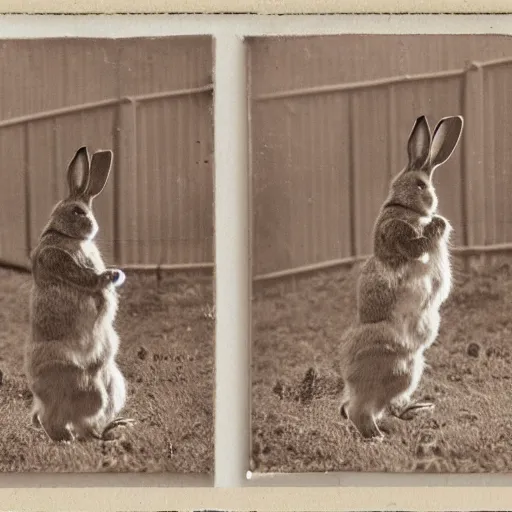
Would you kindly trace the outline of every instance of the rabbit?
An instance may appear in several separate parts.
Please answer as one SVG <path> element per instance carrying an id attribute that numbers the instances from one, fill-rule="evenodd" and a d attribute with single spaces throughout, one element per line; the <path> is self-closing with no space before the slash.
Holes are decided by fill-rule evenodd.
<path id="1" fill-rule="evenodd" d="M 412 402 L 411 398 L 418 386 L 424 370 L 424 353 L 436 340 L 440 325 L 440 307 L 448 298 L 452 284 L 449 245 L 452 228 L 448 220 L 437 213 L 438 201 L 432 180 L 435 169 L 449 159 L 458 144 L 463 128 L 462 116 L 447 117 L 440 120 L 432 135 L 426 117 L 422 116 L 416 119 L 408 140 L 408 165 L 392 180 L 388 196 L 381 208 L 373 232 L 373 254 L 363 265 L 357 282 L 357 320 L 345 333 L 341 353 L 341 372 L 345 385 L 342 399 L 341 414 L 353 423 L 364 439 L 383 439 L 383 434 L 377 423 L 386 410 L 403 419 L 410 419 L 420 410 L 434 408 L 431 402 Z"/>
<path id="2" fill-rule="evenodd" d="M 69 196 L 56 204 L 35 248 L 31 254 L 32 282 L 30 301 L 30 335 L 25 348 L 25 370 L 29 388 L 33 396 L 32 423 L 42 427 L 51 440 L 69 442 L 75 439 L 100 438 L 109 430 L 119 424 L 129 424 L 132 420 L 115 417 L 123 409 L 126 399 L 126 382 L 116 362 L 119 339 L 113 326 L 118 306 L 116 287 L 121 286 L 126 278 L 120 269 L 106 268 L 94 240 L 99 228 L 92 210 L 93 199 L 101 193 L 107 181 L 114 154 L 109 150 L 95 152 L 90 159 L 87 147 L 81 147 L 75 154 L 67 169 Z"/>

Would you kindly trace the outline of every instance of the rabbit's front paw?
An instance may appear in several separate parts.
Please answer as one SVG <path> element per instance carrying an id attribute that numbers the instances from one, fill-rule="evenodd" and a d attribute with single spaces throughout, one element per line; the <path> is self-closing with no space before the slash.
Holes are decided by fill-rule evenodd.
<path id="1" fill-rule="evenodd" d="M 433 237 L 438 238 L 443 236 L 446 230 L 448 225 L 446 220 L 442 217 L 437 215 L 432 218 L 432 220 L 425 228 L 425 233 L 428 238 L 432 238 Z"/>
<path id="2" fill-rule="evenodd" d="M 126 277 L 123 271 L 119 269 L 107 269 L 103 274 L 104 277 L 107 283 L 111 283 L 115 285 L 117 287 L 121 286 L 124 282 L 126 278 Z"/>

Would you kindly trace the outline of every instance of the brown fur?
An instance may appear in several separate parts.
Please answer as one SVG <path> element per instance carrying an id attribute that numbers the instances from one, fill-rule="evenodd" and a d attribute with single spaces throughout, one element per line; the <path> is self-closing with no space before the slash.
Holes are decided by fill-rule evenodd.
<path id="1" fill-rule="evenodd" d="M 92 210 L 92 201 L 103 189 L 110 170 L 112 155 L 110 151 L 96 152 L 90 164 L 86 148 L 80 148 L 68 167 L 69 197 L 56 205 L 32 255 L 33 283 L 30 302 L 31 332 L 26 347 L 25 365 L 29 386 L 33 394 L 32 421 L 40 424 L 53 441 L 69 441 L 76 437 L 98 437 L 124 405 L 126 394 L 124 379 L 115 361 L 120 341 L 113 326 L 118 306 L 118 300 L 115 286 L 122 283 L 125 275 L 118 269 L 107 269 L 93 240 L 98 228 Z"/>
<path id="2" fill-rule="evenodd" d="M 411 397 L 420 382 L 424 366 L 424 352 L 436 339 L 440 323 L 439 308 L 448 296 L 451 288 L 451 272 L 448 246 L 451 227 L 447 220 L 436 214 L 438 202 L 432 182 L 433 171 L 450 157 L 459 139 L 463 125 L 461 117 L 445 118 L 438 123 L 431 143 L 430 131 L 426 120 L 422 115 L 415 123 L 408 142 L 409 165 L 392 181 L 389 196 L 382 207 L 374 228 L 374 253 L 362 268 L 358 283 L 358 319 L 345 335 L 342 351 L 342 374 L 345 384 L 342 413 L 353 422 L 364 438 L 382 437 L 377 421 L 388 408 L 401 416 L 410 411 L 433 406 L 430 404 L 411 404 Z"/>

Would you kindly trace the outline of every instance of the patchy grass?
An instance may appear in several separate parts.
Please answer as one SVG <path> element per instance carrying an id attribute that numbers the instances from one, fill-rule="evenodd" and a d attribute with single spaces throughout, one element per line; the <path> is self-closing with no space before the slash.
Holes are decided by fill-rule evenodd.
<path id="1" fill-rule="evenodd" d="M 30 426 L 29 415 L 31 400 L 23 372 L 23 347 L 28 331 L 28 303 L 30 284 L 30 275 L 0 269 L 0 433 L 0 471 L 88 472 L 115 471 L 209 473 L 213 466 L 214 319 L 211 314 L 213 295 L 211 276 L 164 274 L 158 282 L 154 274 L 128 274 L 126 282 L 120 290 L 120 307 L 116 324 L 121 340 L 118 362 L 128 382 L 128 399 L 123 415 L 134 418 L 137 423 L 133 428 L 124 430 L 117 440 L 79 442 L 69 445 L 51 443 L 43 432 Z"/>
<path id="2" fill-rule="evenodd" d="M 503 260 L 484 271 L 456 272 L 453 292 L 442 313 L 442 326 L 437 342 L 426 354 L 428 366 L 415 397 L 432 399 L 436 405 L 435 410 L 408 422 L 386 417 L 384 424 L 387 434 L 382 443 L 363 441 L 348 422 L 340 418 L 339 407 L 343 383 L 338 374 L 340 337 L 355 316 L 355 293 L 358 268 L 325 272 L 290 283 L 259 285 L 253 299 L 254 336 L 253 355 L 253 437 L 252 466 L 254 471 L 271 472 L 345 471 L 508 472 L 512 470 L 512 424 L 509 419 L 512 408 L 512 312 L 512 264 Z"/>

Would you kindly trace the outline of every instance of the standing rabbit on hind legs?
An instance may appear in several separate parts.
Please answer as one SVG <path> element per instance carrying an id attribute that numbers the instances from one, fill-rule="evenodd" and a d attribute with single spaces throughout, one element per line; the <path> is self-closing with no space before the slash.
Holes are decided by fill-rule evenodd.
<path id="1" fill-rule="evenodd" d="M 49 220 L 31 257 L 33 281 L 30 300 L 31 333 L 26 346 L 25 365 L 28 384 L 33 396 L 32 420 L 35 425 L 39 424 L 53 441 L 70 441 L 76 438 L 100 438 L 115 426 L 131 424 L 131 419 L 115 418 L 124 406 L 126 398 L 125 380 L 115 361 L 120 340 L 113 326 L 118 306 L 116 287 L 121 285 L 126 278 L 120 269 L 107 269 L 94 240 L 99 228 L 92 210 L 93 199 L 103 190 L 110 172 L 112 161 L 112 151 L 96 151 L 90 161 L 87 149 L 83 147 L 77 151 L 68 168 L 69 196 L 54 207 Z"/>
<path id="2" fill-rule="evenodd" d="M 449 159 L 458 143 L 463 129 L 463 118 L 459 116 L 443 118 L 437 125 L 432 136 L 426 118 L 422 116 L 416 120 L 408 141 L 408 166 L 392 180 L 389 194 L 381 209 L 375 225 L 373 237 L 374 253 L 363 266 L 358 282 L 357 301 L 358 319 L 345 335 L 342 350 L 341 374 L 345 384 L 341 410 L 342 415 L 350 420 L 364 438 L 383 438 L 377 422 L 387 409 L 404 420 L 420 410 L 434 407 L 431 403 L 412 402 L 411 397 L 418 386 L 424 369 L 424 351 L 434 343 L 438 334 L 440 323 L 439 309 L 450 293 L 452 280 L 449 253 L 449 240 L 451 229 L 448 220 L 437 214 L 438 201 L 432 181 L 434 170 Z"/>

